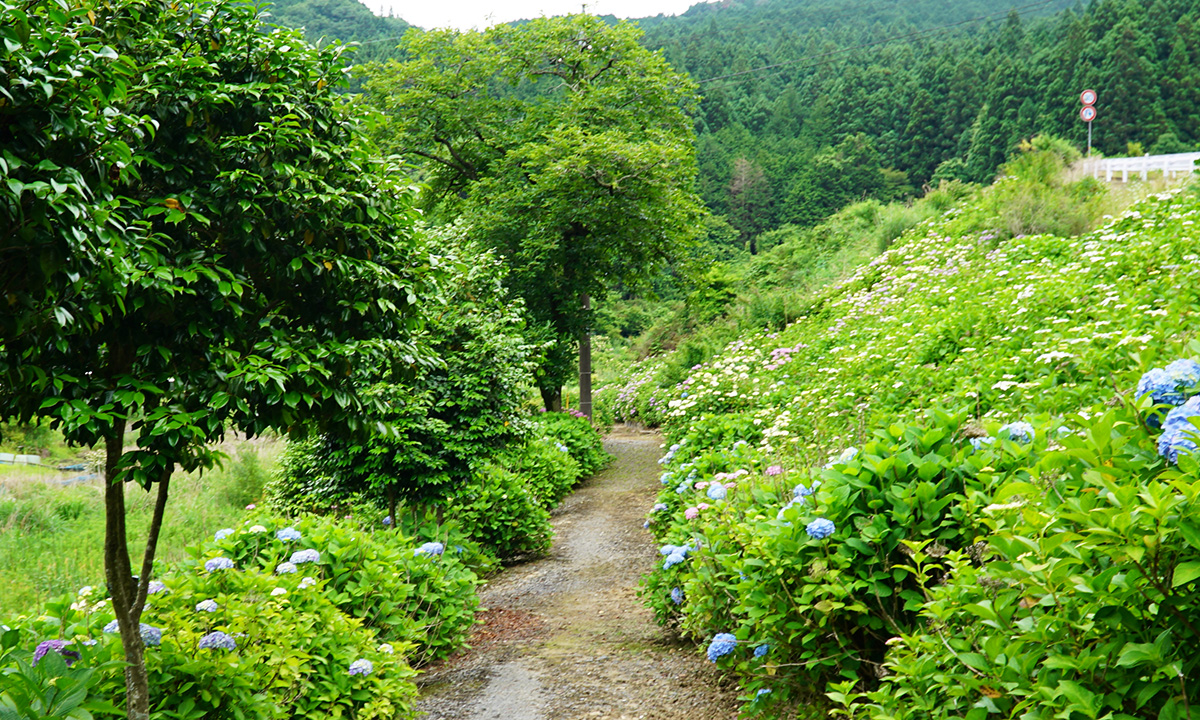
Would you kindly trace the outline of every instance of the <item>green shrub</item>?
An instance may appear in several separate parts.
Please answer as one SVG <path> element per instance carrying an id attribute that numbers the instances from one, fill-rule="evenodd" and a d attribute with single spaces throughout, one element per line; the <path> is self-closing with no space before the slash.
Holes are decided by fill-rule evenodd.
<path id="1" fill-rule="evenodd" d="M 523 445 L 511 448 L 498 458 L 498 462 L 522 478 L 541 507 L 552 511 L 570 492 L 582 475 L 579 463 L 572 458 L 569 448 L 559 441 L 548 438 L 532 438 Z"/>
<path id="2" fill-rule="evenodd" d="M 1080 431 L 1062 438 L 1062 448 L 1048 453 L 1029 468 L 1030 478 L 1001 484 L 983 515 L 989 540 L 983 565 L 955 552 L 947 556 L 951 568 L 946 583 L 925 583 L 921 623 L 896 639 L 887 662 L 887 676 L 878 691 L 864 694 L 842 685 L 832 697 L 844 706 L 842 714 L 876 718 L 942 718 L 993 715 L 1039 719 L 1071 717 L 1185 718 L 1200 692 L 1200 622 L 1200 463 L 1195 456 L 1181 455 L 1178 468 L 1164 466 L 1155 449 L 1155 439 L 1131 407 L 1123 406 L 1106 412 L 1100 407 L 1092 419 L 1079 417 Z M 920 578 L 930 561 L 926 542 L 919 542 L 905 567 Z"/>
<path id="3" fill-rule="evenodd" d="M 548 511 L 543 508 L 526 483 L 520 476 L 494 463 L 485 463 L 473 473 L 469 481 L 456 492 L 447 509 L 447 516 L 459 522 L 466 533 L 502 560 L 513 560 L 519 557 L 540 555 L 549 549 L 553 535 Z"/>
<path id="4" fill-rule="evenodd" d="M 478 603 L 475 589 L 480 579 L 459 559 L 463 553 L 472 554 L 462 545 L 442 542 L 445 554 L 433 558 L 414 553 L 422 543 L 395 530 L 365 531 L 329 517 L 305 516 L 292 521 L 255 514 L 227 536 L 195 547 L 192 552 L 198 563 L 215 556 L 232 558 L 238 567 L 255 567 L 270 574 L 299 550 L 312 549 L 320 553 L 319 564 L 298 566 L 298 573 L 320 579 L 331 600 L 342 611 L 375 631 L 381 640 L 409 644 L 414 648 L 411 660 L 418 665 L 444 656 L 463 645 L 472 626 Z M 294 541 L 282 540 L 276 534 L 288 526 L 302 536 Z"/>
<path id="5" fill-rule="evenodd" d="M 593 427 L 586 417 L 572 412 L 548 412 L 539 414 L 536 419 L 536 426 L 548 437 L 566 446 L 569 454 L 579 466 L 580 477 L 589 477 L 597 472 L 612 460 L 612 456 L 604 450 L 601 436 Z"/>

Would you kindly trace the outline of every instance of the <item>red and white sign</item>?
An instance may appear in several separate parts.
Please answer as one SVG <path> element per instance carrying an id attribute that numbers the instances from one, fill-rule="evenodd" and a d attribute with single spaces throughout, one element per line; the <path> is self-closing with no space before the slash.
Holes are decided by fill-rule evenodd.
<path id="1" fill-rule="evenodd" d="M 1080 100 L 1083 105 L 1088 106 L 1094 105 L 1097 100 L 1097 93 L 1093 90 L 1088 89 L 1082 92 L 1080 96 Z"/>
<path id="2" fill-rule="evenodd" d="M 1080 112 L 1080 117 L 1082 121 L 1089 122 L 1095 120 L 1097 114 L 1096 110 L 1093 106 L 1089 105 L 1082 108 Z"/>

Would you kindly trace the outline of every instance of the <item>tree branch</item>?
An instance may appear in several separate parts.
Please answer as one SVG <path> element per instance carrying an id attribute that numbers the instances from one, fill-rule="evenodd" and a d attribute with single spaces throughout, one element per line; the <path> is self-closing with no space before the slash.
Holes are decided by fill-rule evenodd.
<path id="1" fill-rule="evenodd" d="M 168 495 L 170 477 L 174 468 L 174 463 L 170 462 L 163 468 L 161 477 L 158 484 L 158 491 L 144 554 L 141 574 L 138 585 L 136 599 L 133 609 L 134 617 L 139 618 L 144 607 L 148 591 L 148 586 L 153 569 L 153 564 L 162 523 L 164 511 Z"/>

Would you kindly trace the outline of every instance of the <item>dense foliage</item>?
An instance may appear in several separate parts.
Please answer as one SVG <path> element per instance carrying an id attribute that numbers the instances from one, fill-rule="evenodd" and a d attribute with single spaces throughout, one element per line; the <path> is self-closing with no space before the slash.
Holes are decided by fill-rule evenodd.
<path id="1" fill-rule="evenodd" d="M 132 0 L 106 4 L 0 3 L 0 148 L 1 293 L 8 306 L 0 322 L 0 411 L 5 419 L 47 417 L 72 445 L 104 444 L 107 507 L 106 572 L 129 664 L 129 715 L 145 717 L 147 689 L 139 627 L 172 470 L 211 467 L 217 443 L 230 428 L 252 435 L 312 422 L 353 430 L 376 399 L 359 393 L 367 378 L 429 360 L 412 340 L 421 316 L 414 308 L 431 275 L 413 235 L 410 193 L 394 167 L 370 154 L 334 87 L 343 78 L 338 50 L 311 48 L 294 31 L 262 30 L 260 14 L 249 5 L 215 2 L 187 4 Z M 131 563 L 126 541 L 124 485 L 131 481 L 158 494 L 140 572 Z M 126 429 L 136 434 L 127 450 Z"/>
<path id="2" fill-rule="evenodd" d="M 1078 192 L 1054 185 L 1060 145 L 1043 138 L 1008 165 L 1008 176 L 933 220 L 922 221 L 876 259 L 811 299 L 783 331 L 746 331 L 713 359 L 674 376 L 678 360 L 652 360 L 600 396 L 616 416 L 662 422 L 672 444 L 664 459 L 664 489 L 648 523 L 663 545 L 663 566 L 646 579 L 643 594 L 659 619 L 709 647 L 709 656 L 738 673 L 747 691 L 747 710 L 771 716 L 825 688 L 846 715 L 863 717 L 1066 716 L 1185 717 L 1187 704 L 1200 693 L 1200 670 L 1191 654 L 1200 548 L 1193 516 L 1199 468 L 1188 446 L 1200 377 L 1192 362 L 1200 353 L 1192 318 L 1200 304 L 1195 262 L 1200 196 L 1185 188 L 1152 196 L 1095 232 L 1074 237 L 1070 218 L 1051 219 L 1062 235 L 1015 233 L 1008 220 L 1046 216 L 1013 208 L 1034 182 L 1068 199 Z"/>

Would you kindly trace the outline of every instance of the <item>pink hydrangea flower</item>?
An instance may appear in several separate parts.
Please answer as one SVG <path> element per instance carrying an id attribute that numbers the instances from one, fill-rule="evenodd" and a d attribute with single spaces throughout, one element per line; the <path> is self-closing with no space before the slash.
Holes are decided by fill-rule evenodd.
<path id="1" fill-rule="evenodd" d="M 696 507 L 690 507 L 685 510 L 685 518 L 689 520 L 694 519 L 699 515 L 700 509 Z"/>
<path id="2" fill-rule="evenodd" d="M 706 503 L 702 503 L 697 506 L 698 510 L 702 510 L 701 511 L 709 509 L 711 506 Z"/>
<path id="3" fill-rule="evenodd" d="M 709 481 L 703 481 L 695 483 L 694 487 L 697 489 L 701 489 L 705 488 L 709 485 Z"/>
<path id="4" fill-rule="evenodd" d="M 778 465 L 772 465 L 765 470 L 765 474 L 769 476 L 773 476 L 782 474 L 783 470 L 782 466 Z"/>

